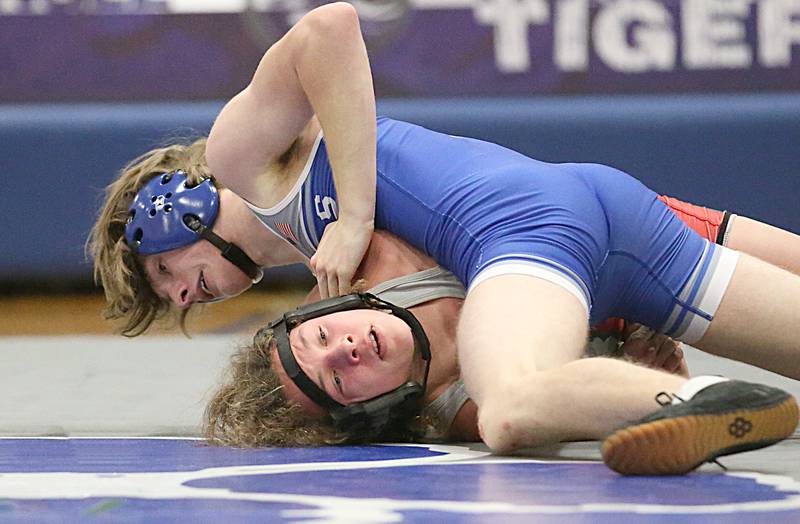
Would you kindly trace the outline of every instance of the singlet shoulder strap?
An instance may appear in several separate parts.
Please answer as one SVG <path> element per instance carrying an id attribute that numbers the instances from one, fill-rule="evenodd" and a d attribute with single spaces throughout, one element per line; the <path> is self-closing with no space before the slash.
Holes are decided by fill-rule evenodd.
<path id="1" fill-rule="evenodd" d="M 466 294 L 462 283 L 450 272 L 440 266 L 436 266 L 429 269 L 383 282 L 368 290 L 379 297 L 402 307 L 410 307 L 441 298 L 464 298 Z M 433 441 L 443 440 L 458 412 L 469 398 L 461 380 L 457 380 L 422 410 L 422 417 L 430 424 L 426 431 L 425 439 Z"/>
<path id="2" fill-rule="evenodd" d="M 463 284 L 450 272 L 440 266 L 436 266 L 426 270 L 396 278 L 379 284 L 370 289 L 369 292 L 399 306 L 407 308 L 440 298 L 457 298 L 462 299 L 466 296 Z"/>
<path id="3" fill-rule="evenodd" d="M 446 390 L 430 403 L 422 409 L 422 418 L 430 423 L 426 433 L 426 438 L 435 441 L 444 439 L 459 411 L 469 398 L 464 385 L 460 378 L 449 386 Z"/>

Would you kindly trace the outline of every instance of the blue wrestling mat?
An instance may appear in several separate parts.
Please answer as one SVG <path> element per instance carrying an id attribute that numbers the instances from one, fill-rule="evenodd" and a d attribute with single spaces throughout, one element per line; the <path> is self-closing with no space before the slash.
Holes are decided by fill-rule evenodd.
<path id="1" fill-rule="evenodd" d="M 800 523 L 800 483 L 788 476 L 774 474 L 701 472 L 682 477 L 620 477 L 598 462 L 495 457 L 483 451 L 457 446 L 388 445 L 334 448 L 245 450 L 210 447 L 200 440 L 161 438 L 0 438 L 0 522 L 261 522 L 367 523 L 412 522 L 445 522 L 498 523 L 521 522 L 615 523 L 623 521 L 667 523 L 682 522 L 712 523 L 749 522 Z"/>

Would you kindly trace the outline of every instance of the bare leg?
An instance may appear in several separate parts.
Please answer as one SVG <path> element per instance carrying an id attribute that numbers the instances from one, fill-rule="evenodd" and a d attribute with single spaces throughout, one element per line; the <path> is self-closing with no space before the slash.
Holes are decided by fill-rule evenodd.
<path id="1" fill-rule="evenodd" d="M 464 305 L 458 330 L 458 350 L 462 376 L 471 397 L 479 407 L 478 417 L 482 439 L 494 450 L 500 452 L 564 440 L 584 438 L 600 438 L 625 421 L 637 418 L 658 409 L 653 396 L 662 391 L 676 391 L 686 380 L 682 378 L 619 361 L 598 358 L 579 360 L 584 346 L 588 319 L 583 307 L 575 297 L 561 287 L 538 278 L 515 275 L 504 275 L 487 280 L 469 293 Z"/>
<path id="2" fill-rule="evenodd" d="M 585 358 L 548 370 L 535 373 L 523 393 L 508 397 L 499 413 L 512 430 L 500 436 L 502 443 L 510 436 L 506 450 L 563 441 L 602 439 L 617 428 L 660 409 L 655 397 L 662 392 L 673 394 L 688 380 L 683 377 L 616 359 L 598 358 Z M 491 424 L 490 412 L 485 419 L 479 410 L 479 419 L 487 438 L 491 438 L 486 424 Z M 524 413 L 524 419 L 513 421 L 511 413 Z M 513 431 L 515 421 L 519 431 Z M 487 441 L 490 447 L 497 448 Z"/>
<path id="3" fill-rule="evenodd" d="M 735 381 L 730 381 L 706 388 L 684 404 L 671 405 L 613 433 L 605 440 L 602 450 L 605 463 L 614 470 L 624 474 L 680 474 L 690 471 L 703 462 L 722 455 L 755 449 L 777 442 L 791 435 L 798 425 L 798 407 L 795 399 L 787 393 L 772 387 Z M 726 292 L 710 326 L 696 346 L 711 353 L 753 364 L 796 379 L 800 377 L 800 277 L 749 255 L 741 254 Z"/>
<path id="4" fill-rule="evenodd" d="M 726 245 L 731 248 L 751 255 L 796 274 L 800 275 L 800 236 L 764 223 L 742 216 L 737 216 L 732 222 Z"/>
<path id="5" fill-rule="evenodd" d="M 699 348 L 714 354 L 752 364 L 800 380 L 800 277 L 742 253 L 727 290 L 712 322 L 702 339 L 695 345 Z"/>

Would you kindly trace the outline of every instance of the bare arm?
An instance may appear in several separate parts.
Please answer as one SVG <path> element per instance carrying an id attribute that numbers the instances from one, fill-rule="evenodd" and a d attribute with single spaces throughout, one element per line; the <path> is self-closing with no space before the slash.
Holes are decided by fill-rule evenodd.
<path id="1" fill-rule="evenodd" d="M 207 159 L 212 170 L 220 180 L 245 198 L 257 200 L 264 187 L 271 187 L 266 168 L 286 151 L 316 115 L 324 132 L 338 197 L 338 221 L 330 225 L 311 264 L 317 275 L 322 297 L 346 291 L 357 266 L 365 252 L 374 226 L 376 145 L 375 104 L 370 67 L 356 12 L 350 4 L 334 3 L 312 10 L 264 54 L 250 84 L 227 104 L 213 126 L 207 147 Z"/>

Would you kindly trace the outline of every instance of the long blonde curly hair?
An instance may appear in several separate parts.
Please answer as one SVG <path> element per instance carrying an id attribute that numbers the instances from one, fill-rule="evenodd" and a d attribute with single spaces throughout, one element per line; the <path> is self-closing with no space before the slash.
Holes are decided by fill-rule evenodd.
<path id="1" fill-rule="evenodd" d="M 103 286 L 107 303 L 103 313 L 105 318 L 111 320 L 125 319 L 121 334 L 132 337 L 142 334 L 156 320 L 173 311 L 170 301 L 161 298 L 154 292 L 138 259 L 127 244 L 125 238 L 125 227 L 128 216 L 128 209 L 137 193 L 149 180 L 166 172 L 181 169 L 186 173 L 190 183 L 199 183 L 203 178 L 212 177 L 205 159 L 206 138 L 201 138 L 189 143 L 175 144 L 152 150 L 134 159 L 122 169 L 118 178 L 106 188 L 104 203 L 90 232 L 86 245 L 87 254 L 93 258 L 95 282 Z M 177 315 L 181 328 L 185 331 L 184 325 L 188 308 Z"/>
<path id="2" fill-rule="evenodd" d="M 379 436 L 370 438 L 356 432 L 350 432 L 336 429 L 328 418 L 322 419 L 310 417 L 299 407 L 288 402 L 277 374 L 272 366 L 271 350 L 277 345 L 271 329 L 263 328 L 256 333 L 251 345 L 239 348 L 232 356 L 225 383 L 217 390 L 205 411 L 204 432 L 207 439 L 213 444 L 238 447 L 259 447 L 263 446 L 300 447 L 362 443 L 370 441 L 420 441 L 421 431 L 418 417 L 396 422 L 384 430 Z"/>

